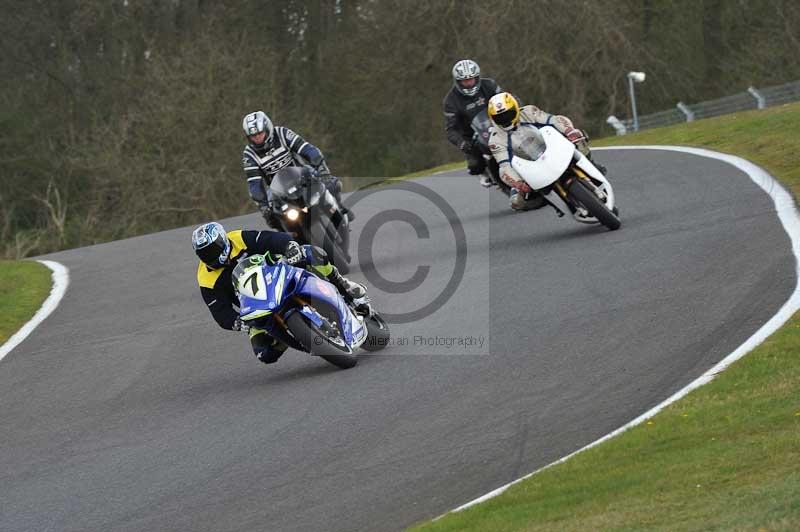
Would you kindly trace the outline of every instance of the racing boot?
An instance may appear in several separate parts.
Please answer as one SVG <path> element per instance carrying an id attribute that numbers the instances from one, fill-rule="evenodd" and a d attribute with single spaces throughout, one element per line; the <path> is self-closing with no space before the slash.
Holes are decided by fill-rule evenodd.
<path id="1" fill-rule="evenodd" d="M 274 364 L 284 353 L 289 346 L 272 337 L 264 330 L 252 328 L 250 331 L 250 338 L 254 353 L 260 362 L 267 364 Z"/>
<path id="2" fill-rule="evenodd" d="M 327 276 L 327 280 L 335 286 L 348 302 L 353 302 L 366 296 L 366 287 L 362 284 L 351 281 L 340 274 L 338 270 L 335 266 L 332 266 L 331 273 Z"/>
<path id="3" fill-rule="evenodd" d="M 366 315 L 370 313 L 369 301 L 367 297 L 367 291 L 365 286 L 359 283 L 354 282 L 341 275 L 336 267 L 332 265 L 332 272 L 326 277 L 337 289 L 347 302 L 353 304 L 358 313 Z"/>
<path id="4" fill-rule="evenodd" d="M 534 210 L 542 207 L 547 204 L 542 195 L 536 192 L 532 192 L 524 194 L 515 189 L 512 188 L 510 198 L 510 207 L 516 211 L 521 211 Z"/>

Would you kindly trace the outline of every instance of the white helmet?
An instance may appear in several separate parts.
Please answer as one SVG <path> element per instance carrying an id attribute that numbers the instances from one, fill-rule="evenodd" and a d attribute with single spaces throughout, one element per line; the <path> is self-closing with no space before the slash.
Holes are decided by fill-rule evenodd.
<path id="1" fill-rule="evenodd" d="M 469 59 L 459 60 L 453 67 L 452 74 L 455 88 L 460 92 L 466 96 L 474 96 L 480 90 L 480 68 L 477 63 Z"/>
<path id="2" fill-rule="evenodd" d="M 268 116 L 262 111 L 256 111 L 245 116 L 242 123 L 243 131 L 251 146 L 257 149 L 262 149 L 266 143 L 272 138 L 274 128 L 272 123 Z M 265 132 L 265 135 L 260 135 Z"/>

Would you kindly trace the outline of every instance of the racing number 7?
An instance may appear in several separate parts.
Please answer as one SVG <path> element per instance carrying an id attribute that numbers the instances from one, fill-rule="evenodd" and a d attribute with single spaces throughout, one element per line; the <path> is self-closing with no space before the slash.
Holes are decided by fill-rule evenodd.
<path id="1" fill-rule="evenodd" d="M 259 290 L 258 277 L 258 271 L 254 271 L 252 275 L 245 281 L 245 286 L 248 282 L 251 283 L 251 292 L 256 298 Z"/>

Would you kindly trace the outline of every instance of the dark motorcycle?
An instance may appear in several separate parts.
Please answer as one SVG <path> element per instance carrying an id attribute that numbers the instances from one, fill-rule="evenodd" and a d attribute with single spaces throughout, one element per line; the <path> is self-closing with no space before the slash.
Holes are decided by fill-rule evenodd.
<path id="1" fill-rule="evenodd" d="M 272 204 L 272 215 L 279 220 L 284 231 L 291 234 L 304 244 L 316 245 L 325 250 L 331 261 L 343 275 L 348 273 L 351 259 L 349 252 L 350 229 L 348 217 L 342 212 L 341 206 L 322 180 L 313 176 L 311 167 L 286 167 L 275 174 L 269 187 Z"/>
<path id="2" fill-rule="evenodd" d="M 499 168 L 491 153 L 489 146 L 489 139 L 490 133 L 489 129 L 492 125 L 491 121 L 486 110 L 483 110 L 472 118 L 471 127 L 474 132 L 473 138 L 486 162 L 486 168 L 483 173 L 507 196 L 510 196 L 511 188 L 499 178 Z"/>

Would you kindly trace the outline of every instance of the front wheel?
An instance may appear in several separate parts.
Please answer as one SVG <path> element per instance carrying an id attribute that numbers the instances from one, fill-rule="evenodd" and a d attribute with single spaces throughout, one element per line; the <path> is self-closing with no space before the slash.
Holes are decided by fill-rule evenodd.
<path id="1" fill-rule="evenodd" d="M 365 323 L 368 333 L 366 338 L 360 348 L 370 351 L 377 351 L 383 349 L 389 344 L 390 334 L 389 328 L 384 319 L 377 313 L 374 312 L 365 318 Z"/>
<path id="2" fill-rule="evenodd" d="M 321 235 L 321 241 L 315 244 L 323 248 L 326 252 L 332 264 L 335 265 L 341 274 L 345 275 L 349 273 L 350 268 L 345 254 L 340 247 L 340 242 L 337 242 L 335 237 L 331 236 L 326 229 L 325 225 L 321 220 L 316 222 L 317 227 L 312 228 L 312 234 L 317 234 Z M 332 220 L 328 218 L 328 223 L 334 234 L 342 239 L 342 244 L 345 243 L 345 238 L 338 234 L 339 229 L 335 228 Z M 350 230 L 341 224 L 340 227 L 344 230 Z"/>
<path id="3" fill-rule="evenodd" d="M 569 188 L 569 195 L 577 202 L 584 206 L 589 213 L 610 230 L 616 230 L 620 228 L 621 224 L 619 218 L 602 203 L 597 196 L 584 185 L 581 181 L 582 180 L 575 178 Z"/>
<path id="4" fill-rule="evenodd" d="M 344 343 L 341 338 L 332 338 L 315 325 L 308 322 L 301 313 L 295 311 L 287 320 L 287 326 L 295 337 L 309 353 L 319 356 L 328 362 L 342 369 L 349 369 L 357 364 L 357 357 Z"/>

